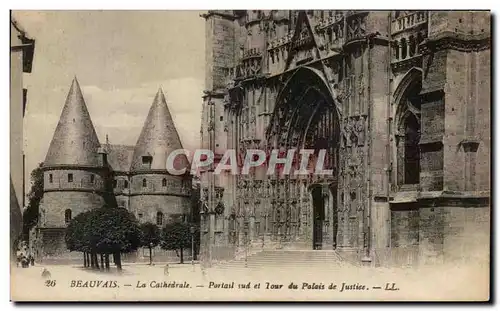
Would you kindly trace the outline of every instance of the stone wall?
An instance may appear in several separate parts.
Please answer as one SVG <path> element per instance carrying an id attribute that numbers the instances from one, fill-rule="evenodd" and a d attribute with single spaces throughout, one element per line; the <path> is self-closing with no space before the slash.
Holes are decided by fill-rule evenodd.
<path id="1" fill-rule="evenodd" d="M 72 190 L 74 191 L 61 191 L 45 192 L 40 205 L 40 214 L 39 227 L 46 228 L 65 228 L 67 225 L 65 221 L 65 212 L 67 209 L 71 210 L 71 214 L 72 218 L 83 212 L 104 206 L 104 200 L 102 196 L 96 193 L 85 191 Z"/>

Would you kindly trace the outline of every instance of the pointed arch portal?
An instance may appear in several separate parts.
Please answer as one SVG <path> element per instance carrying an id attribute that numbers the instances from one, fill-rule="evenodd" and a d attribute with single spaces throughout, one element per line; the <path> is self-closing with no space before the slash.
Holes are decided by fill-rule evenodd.
<path id="1" fill-rule="evenodd" d="M 277 193 L 283 193 L 285 202 L 294 201 L 295 189 L 304 184 L 309 200 L 308 206 L 300 206 L 308 210 L 307 212 L 294 210 L 285 204 L 273 206 L 278 219 L 274 222 L 276 227 L 273 232 L 278 232 L 281 237 L 291 231 L 287 227 L 289 220 L 295 217 L 292 213 L 301 217 L 306 213 L 311 221 L 307 223 L 313 249 L 322 249 L 326 243 L 331 243 L 335 248 L 337 232 L 337 195 L 338 155 L 340 132 L 339 118 L 340 112 L 333 95 L 321 71 L 308 67 L 302 67 L 296 70 L 285 84 L 278 96 L 272 118 L 266 133 L 269 148 L 292 149 L 311 149 L 315 150 L 314 156 L 318 156 L 319 150 L 326 149 L 326 155 L 323 168 L 334 171 L 332 175 L 299 177 L 288 175 L 281 177 L 286 181 L 275 185 L 284 185 L 285 189 L 277 190 Z M 330 189 L 330 195 L 320 189 L 322 188 Z"/>

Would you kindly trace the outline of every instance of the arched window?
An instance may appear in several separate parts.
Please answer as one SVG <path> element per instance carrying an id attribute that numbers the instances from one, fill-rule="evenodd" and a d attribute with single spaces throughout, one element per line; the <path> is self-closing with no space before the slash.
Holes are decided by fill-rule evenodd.
<path id="1" fill-rule="evenodd" d="M 401 41 L 401 59 L 406 59 L 407 57 L 407 42 L 405 38 L 402 38 Z"/>
<path id="2" fill-rule="evenodd" d="M 116 188 L 117 186 L 117 181 L 115 178 L 113 181 L 113 188 Z"/>
<path id="3" fill-rule="evenodd" d="M 49 174 L 49 183 L 53 183 L 53 175 L 51 174 Z"/>
<path id="4" fill-rule="evenodd" d="M 410 36 L 409 41 L 409 56 L 412 57 L 415 55 L 416 51 L 416 40 L 414 36 Z"/>
<path id="5" fill-rule="evenodd" d="M 162 226 L 163 224 L 163 213 L 161 212 L 157 212 L 156 219 L 156 223 L 158 226 Z"/>
<path id="6" fill-rule="evenodd" d="M 143 179 L 142 183 L 142 187 L 144 188 L 147 187 L 147 183 L 146 179 Z"/>
<path id="7" fill-rule="evenodd" d="M 163 178 L 162 182 L 162 186 L 165 187 L 167 186 L 167 182 L 166 178 Z"/>
<path id="8" fill-rule="evenodd" d="M 128 188 L 128 182 L 126 179 L 124 182 L 124 188 Z"/>
<path id="9" fill-rule="evenodd" d="M 95 181 L 95 177 L 92 173 L 92 175 L 90 175 L 90 183 L 92 183 L 92 185 Z"/>
<path id="10" fill-rule="evenodd" d="M 65 223 L 69 223 L 71 221 L 72 217 L 72 213 L 70 209 L 66 209 L 65 212 Z"/>
<path id="11" fill-rule="evenodd" d="M 419 184 L 420 166 L 420 150 L 419 146 L 420 134 L 420 125 L 417 119 L 413 113 L 409 113 L 404 122 L 405 129 L 404 164 L 404 169 L 405 173 L 404 182 L 406 184 Z"/>
<path id="12" fill-rule="evenodd" d="M 68 175 L 68 182 L 73 182 L 73 174 L 71 173 L 69 174 Z"/>

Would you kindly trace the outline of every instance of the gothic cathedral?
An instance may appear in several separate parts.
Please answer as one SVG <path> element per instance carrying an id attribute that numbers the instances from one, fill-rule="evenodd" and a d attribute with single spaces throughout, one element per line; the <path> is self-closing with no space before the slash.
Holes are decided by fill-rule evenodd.
<path id="1" fill-rule="evenodd" d="M 264 249 L 333 250 L 354 263 L 366 262 L 374 265 L 435 263 L 462 258 L 464 253 L 483 259 L 488 256 L 490 219 L 490 57 L 491 41 L 489 12 L 428 11 L 211 11 L 202 16 L 206 21 L 206 72 L 200 147 L 213 150 L 217 162 L 228 148 L 241 153 L 248 149 L 328 149 L 325 167 L 333 170 L 333 174 L 324 176 L 268 176 L 258 168 L 249 175 L 214 174 L 210 168 L 201 174 L 201 255 L 216 260 L 236 259 L 242 251 L 255 252 Z"/>

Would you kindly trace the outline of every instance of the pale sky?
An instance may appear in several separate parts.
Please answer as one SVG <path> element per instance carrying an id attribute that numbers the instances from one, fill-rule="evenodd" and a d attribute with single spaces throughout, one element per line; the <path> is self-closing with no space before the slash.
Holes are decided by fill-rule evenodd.
<path id="1" fill-rule="evenodd" d="M 204 88 L 205 44 L 204 20 L 199 15 L 199 11 L 28 11 L 14 11 L 13 16 L 30 36 L 36 40 L 34 61 L 31 75 L 26 73 L 24 83 L 28 90 L 28 99 L 24 131 L 26 162 L 26 178 L 39 162 L 43 162 L 73 78 L 77 75 L 90 114 L 100 142 L 104 144 L 107 133 L 110 143 L 135 145 L 141 129 L 158 88 L 163 87 L 169 108 L 185 148 L 192 149 L 198 147 L 201 114 L 202 92 Z M 30 184 L 27 179 L 27 192 Z"/>

